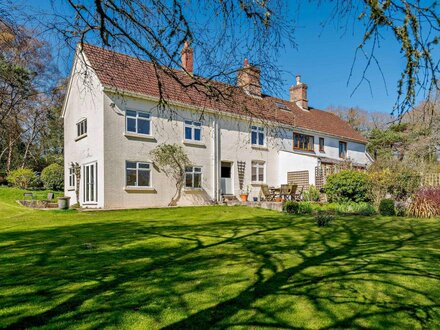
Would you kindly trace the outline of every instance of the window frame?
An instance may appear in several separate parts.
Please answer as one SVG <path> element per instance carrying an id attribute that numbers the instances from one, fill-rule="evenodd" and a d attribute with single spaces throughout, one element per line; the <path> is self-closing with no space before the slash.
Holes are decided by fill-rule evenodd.
<path id="1" fill-rule="evenodd" d="M 347 142 L 343 141 L 339 141 L 339 158 L 343 159 L 347 159 L 348 153 L 348 146 Z M 341 151 L 341 146 L 344 145 L 345 147 L 345 152 L 343 155 Z"/>
<path id="2" fill-rule="evenodd" d="M 74 167 L 69 167 L 69 172 L 68 176 L 69 182 L 68 188 L 70 189 L 75 188 L 75 184 L 76 178 L 75 171 Z"/>
<path id="3" fill-rule="evenodd" d="M 98 202 L 98 175 L 97 162 L 96 161 L 82 165 L 82 169 L 83 173 L 82 172 L 83 182 L 83 201 L 84 205 L 96 205 Z M 93 182 L 87 182 L 87 180 L 93 173 Z M 93 191 L 92 191 L 90 187 L 93 187 Z"/>
<path id="4" fill-rule="evenodd" d="M 82 118 L 81 120 L 76 123 L 77 133 L 76 139 L 77 138 L 83 137 L 87 135 L 87 118 Z"/>
<path id="5" fill-rule="evenodd" d="M 153 186 L 152 179 L 152 169 L 153 167 L 151 162 L 126 160 L 125 163 L 125 187 L 132 188 L 152 188 Z M 139 174 L 140 170 L 142 172 L 148 172 L 149 176 L 149 186 L 139 185 Z M 136 180 L 135 185 L 129 185 L 128 182 L 128 170 L 135 170 L 136 172 Z M 128 168 L 128 163 L 135 163 L 137 167 L 133 168 Z M 149 169 L 140 168 L 139 165 L 148 165 Z"/>
<path id="6" fill-rule="evenodd" d="M 266 131 L 264 127 L 263 126 L 251 125 L 250 130 L 251 128 L 251 145 L 254 146 L 265 147 L 266 145 Z M 253 137 L 255 133 L 256 138 L 255 139 L 256 143 L 252 142 L 254 141 Z M 260 143 L 260 134 L 262 134 L 262 143 Z"/>
<path id="7" fill-rule="evenodd" d="M 294 132 L 293 135 L 293 150 L 297 150 L 307 152 L 313 152 L 315 151 L 314 146 L 314 136 L 300 133 Z M 299 147 L 301 146 L 296 146 L 295 143 L 295 137 L 298 137 L 299 145 L 302 143 L 300 141 L 301 137 L 307 138 L 309 142 L 308 144 L 309 148 L 307 149 Z M 311 139 L 311 144 L 310 142 Z"/>
<path id="8" fill-rule="evenodd" d="M 323 137 L 319 137 L 319 152 L 324 153 L 325 153 L 325 138 Z"/>
<path id="9" fill-rule="evenodd" d="M 251 163 L 251 183 L 260 184 L 264 184 L 266 181 L 266 162 L 261 160 L 252 160 Z M 256 179 L 258 180 L 253 180 L 253 170 L 255 166 L 256 172 Z M 263 172 L 263 181 L 259 180 L 261 169 Z"/>
<path id="10" fill-rule="evenodd" d="M 202 122 L 191 120 L 184 120 L 183 131 L 184 141 L 195 142 L 202 142 Z M 186 137 L 186 129 L 189 128 L 191 133 L 190 139 Z M 199 130 L 199 139 L 195 139 L 196 133 L 195 135 L 196 130 Z"/>
<path id="11" fill-rule="evenodd" d="M 185 169 L 185 181 L 184 185 L 185 189 L 203 189 L 202 181 L 203 179 L 203 167 L 201 166 L 187 166 Z M 195 175 L 200 175 L 200 187 L 197 187 L 193 184 L 195 184 Z M 190 175 L 191 175 L 191 186 L 188 186 L 187 183 L 187 176 Z M 196 171 L 196 169 L 199 169 L 199 171 Z M 187 170 L 190 169 L 192 170 Z"/>
<path id="12" fill-rule="evenodd" d="M 125 114 L 125 133 L 129 134 L 133 134 L 143 136 L 152 136 L 151 113 L 144 111 L 137 110 L 133 109 L 126 109 Z M 139 132 L 139 121 L 146 121 L 148 124 L 148 133 L 145 133 Z M 128 130 L 128 120 L 130 119 L 134 119 L 135 121 L 135 131 Z M 135 112 L 137 116 L 134 116 L 127 114 L 130 112 Z M 143 117 L 138 114 L 140 114 L 144 116 L 149 116 L 147 117 Z"/>

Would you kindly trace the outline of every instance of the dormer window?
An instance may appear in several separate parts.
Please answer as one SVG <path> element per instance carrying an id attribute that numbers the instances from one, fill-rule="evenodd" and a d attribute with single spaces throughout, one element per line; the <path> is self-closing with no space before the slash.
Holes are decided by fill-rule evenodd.
<path id="1" fill-rule="evenodd" d="M 255 126 L 251 126 L 251 143 L 252 145 L 263 146 L 265 145 L 265 132 L 264 127 Z"/>

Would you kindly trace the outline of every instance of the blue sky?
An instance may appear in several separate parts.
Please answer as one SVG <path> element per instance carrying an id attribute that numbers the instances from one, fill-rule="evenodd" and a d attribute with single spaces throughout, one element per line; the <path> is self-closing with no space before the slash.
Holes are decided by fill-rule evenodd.
<path id="1" fill-rule="evenodd" d="M 296 74 L 301 74 L 303 82 L 307 83 L 309 87 L 309 104 L 314 107 L 323 109 L 329 106 L 358 106 L 370 112 L 378 111 L 390 113 L 397 97 L 397 82 L 405 63 L 399 51 L 400 47 L 390 33 L 384 33 L 380 48 L 375 53 L 379 61 L 385 77 L 385 83 L 379 70 L 373 64 L 369 69 L 366 75 L 371 83 L 371 87 L 364 81 L 354 93 L 355 88 L 362 76 L 362 72 L 365 67 L 365 62 L 360 58 L 355 63 L 352 79 L 348 81 L 356 48 L 363 38 L 363 30 L 361 24 L 350 25 L 349 29 L 345 32 L 338 27 L 336 21 L 331 19 L 331 5 L 325 4 L 318 6 L 307 1 L 298 2 L 289 0 L 285 19 L 294 19 L 296 24 L 295 38 L 297 47 L 288 47 L 282 51 L 277 63 L 284 72 L 283 77 L 285 82 L 284 93 L 280 95 L 287 99 L 289 86 L 294 83 Z M 45 10 L 50 9 L 50 0 L 24 0 L 19 2 Z M 325 27 L 321 26 L 324 21 L 328 21 Z"/>

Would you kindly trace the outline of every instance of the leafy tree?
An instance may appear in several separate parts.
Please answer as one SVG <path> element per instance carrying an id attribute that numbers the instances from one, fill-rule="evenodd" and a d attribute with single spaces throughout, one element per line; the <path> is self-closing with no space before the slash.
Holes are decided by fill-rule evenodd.
<path id="1" fill-rule="evenodd" d="M 46 189 L 55 190 L 60 191 L 64 189 L 64 167 L 58 164 L 54 163 L 44 168 L 41 174 L 41 179 Z"/>
<path id="2" fill-rule="evenodd" d="M 187 154 L 181 146 L 176 144 L 161 144 L 151 151 L 151 155 L 153 159 L 154 164 L 161 170 L 171 179 L 175 180 L 176 189 L 176 193 L 172 198 L 168 205 L 171 206 L 176 206 L 181 197 L 181 193 L 185 183 L 185 170 L 187 166 L 192 166 Z"/>
<path id="3" fill-rule="evenodd" d="M 7 178 L 8 182 L 15 187 L 23 189 L 26 189 L 30 187 L 32 183 L 36 180 L 36 176 L 33 170 L 26 168 L 19 168 L 21 169 L 14 170 L 10 172 Z"/>

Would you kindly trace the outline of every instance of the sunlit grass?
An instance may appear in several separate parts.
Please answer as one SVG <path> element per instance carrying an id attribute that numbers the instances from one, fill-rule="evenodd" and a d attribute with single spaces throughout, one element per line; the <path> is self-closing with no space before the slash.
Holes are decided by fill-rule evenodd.
<path id="1" fill-rule="evenodd" d="M 99 327 L 122 328 L 241 328 L 380 328 L 411 329 L 440 327 L 440 219 L 429 219 L 346 217 L 338 218 L 327 228 L 316 227 L 312 218 L 285 215 L 272 211 L 239 207 L 209 207 L 93 212 L 36 211 L 19 206 L 15 202 L 23 191 L 0 187 L 0 326 L 13 329 L 31 327 L 89 329 Z"/>

